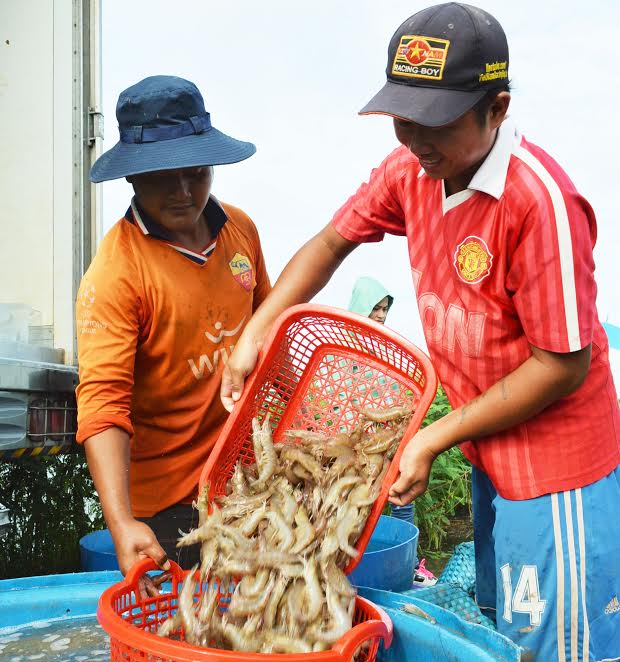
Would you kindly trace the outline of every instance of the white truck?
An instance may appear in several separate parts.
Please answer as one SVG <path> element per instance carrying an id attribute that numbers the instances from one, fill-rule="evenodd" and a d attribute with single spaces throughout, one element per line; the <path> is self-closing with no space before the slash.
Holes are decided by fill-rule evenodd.
<path id="1" fill-rule="evenodd" d="M 74 303 L 81 276 L 89 264 L 102 229 L 98 189 L 87 180 L 90 166 L 101 151 L 103 120 L 101 112 L 100 37 L 100 0 L 1 0 L 0 5 L 0 460 L 62 452 L 74 444 L 76 427 L 75 388 L 77 381 Z M 0 532 L 6 520 L 6 510 L 0 504 Z"/>

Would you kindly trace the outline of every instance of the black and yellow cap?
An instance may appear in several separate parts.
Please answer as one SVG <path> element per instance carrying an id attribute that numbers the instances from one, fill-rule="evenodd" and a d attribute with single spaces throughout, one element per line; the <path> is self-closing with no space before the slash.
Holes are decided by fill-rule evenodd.
<path id="1" fill-rule="evenodd" d="M 491 89 L 504 85 L 508 82 L 509 51 L 506 36 L 502 27 L 494 17 L 482 9 L 469 5 L 452 2 L 429 7 L 415 14 L 402 23 L 391 39 L 388 50 L 387 82 L 362 110 L 359 114 L 387 114 L 409 120 L 425 126 L 436 127 L 451 123 L 468 111 Z"/>

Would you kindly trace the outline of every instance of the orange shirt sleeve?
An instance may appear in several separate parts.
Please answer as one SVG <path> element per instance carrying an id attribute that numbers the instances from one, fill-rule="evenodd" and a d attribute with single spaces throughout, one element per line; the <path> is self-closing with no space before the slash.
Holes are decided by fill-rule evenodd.
<path id="1" fill-rule="evenodd" d="M 257 228 L 251 218 L 241 210 L 231 205 L 226 205 L 225 207 L 228 214 L 234 218 L 242 231 L 249 240 L 254 250 L 253 261 L 255 273 L 254 275 L 255 285 L 253 293 L 253 301 L 252 308 L 254 313 L 270 292 L 272 287 L 267 271 L 265 261 Z"/>
<path id="2" fill-rule="evenodd" d="M 80 381 L 76 391 L 78 410 L 78 424 L 77 441 L 82 443 L 92 436 L 112 427 L 118 427 L 133 435 L 133 428 L 131 420 L 131 403 L 136 346 L 141 328 L 141 301 L 139 293 L 139 281 L 128 243 L 119 236 L 118 224 L 108 234 L 81 283 L 78 293 L 76 308 L 79 372 Z"/>
<path id="3" fill-rule="evenodd" d="M 256 235 L 255 245 L 256 247 L 255 264 L 256 268 L 256 286 L 254 290 L 253 307 L 253 313 L 257 309 L 271 291 L 271 283 L 268 275 L 259 237 L 255 227 L 254 228 Z"/>

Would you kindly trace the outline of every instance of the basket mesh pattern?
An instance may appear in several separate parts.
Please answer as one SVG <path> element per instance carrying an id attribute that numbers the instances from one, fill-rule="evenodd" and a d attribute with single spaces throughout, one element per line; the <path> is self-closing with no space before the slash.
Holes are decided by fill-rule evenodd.
<path id="1" fill-rule="evenodd" d="M 474 598 L 475 592 L 476 575 L 474 542 L 466 542 L 457 545 L 453 554 L 446 565 L 437 583 L 440 584 L 448 584 L 454 586 L 459 587 Z"/>
<path id="2" fill-rule="evenodd" d="M 492 629 L 496 629 L 495 623 L 481 612 L 474 598 L 476 575 L 474 548 L 474 542 L 465 542 L 456 546 L 454 553 L 446 565 L 438 581 L 434 586 L 406 592 L 414 597 L 434 604 L 440 607 L 447 609 L 467 621 L 484 625 Z"/>
<path id="3" fill-rule="evenodd" d="M 178 629 L 173 636 L 179 641 L 157 639 L 153 638 L 150 648 L 156 649 L 159 642 L 165 641 L 170 646 L 177 649 L 172 656 L 168 654 L 159 655 L 149 651 L 143 646 L 131 643 L 132 638 L 129 634 L 123 639 L 110 635 L 110 662 L 134 662 L 146 660 L 150 662 L 199 662 L 203 660 L 210 662 L 244 660 L 247 656 L 242 653 L 206 648 L 189 647 L 179 643 L 184 640 L 183 629 Z M 141 631 L 155 635 L 161 624 L 177 611 L 180 582 L 174 579 L 171 592 L 157 597 L 143 600 L 137 599 L 135 587 L 127 586 L 118 591 L 112 602 L 112 611 L 124 621 Z M 381 638 L 372 636 L 357 649 L 353 659 L 357 662 L 373 662 L 376 658 Z M 371 603 L 358 599 L 352 625 L 357 626 L 379 617 Z M 288 655 L 285 659 L 311 660 L 330 662 L 343 659 L 334 650 L 318 653 L 308 653 L 300 656 Z M 220 612 L 224 611 L 235 587 L 232 582 L 230 586 L 220 589 Z M 194 603 L 198 602 L 202 594 L 208 587 L 208 583 L 199 583 L 194 596 Z M 262 654 L 258 657 L 267 661 L 282 659 L 282 655 Z"/>
<path id="4" fill-rule="evenodd" d="M 302 429 L 331 434 L 353 430 L 359 418 L 359 409 L 366 406 L 381 408 L 402 405 L 417 406 L 422 393 L 427 389 L 427 376 L 419 357 L 383 335 L 353 322 L 348 318 L 312 313 L 295 319 L 276 340 L 270 351 L 269 358 L 248 393 L 244 393 L 243 415 L 235 420 L 234 432 L 227 440 L 226 446 L 218 458 L 217 472 L 211 472 L 210 495 L 221 495 L 238 459 L 247 465 L 254 462 L 251 422 L 255 415 L 261 420 L 268 414 L 277 441 L 287 429 Z"/>

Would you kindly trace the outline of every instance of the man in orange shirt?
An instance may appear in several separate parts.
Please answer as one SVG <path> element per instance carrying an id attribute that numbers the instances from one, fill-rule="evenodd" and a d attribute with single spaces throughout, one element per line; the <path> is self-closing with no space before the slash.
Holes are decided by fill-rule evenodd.
<path id="1" fill-rule="evenodd" d="M 91 181 L 98 182 L 125 177 L 136 193 L 124 217 L 108 232 L 81 283 L 76 306 L 80 376 L 78 390 L 78 441 L 84 444 L 89 465 L 123 573 L 140 558 L 150 557 L 166 570 L 168 555 L 187 568 L 194 562 L 193 548 L 176 549 L 179 528 L 186 531 L 197 524 L 191 502 L 196 496 L 200 472 L 227 416 L 218 396 L 221 371 L 245 325 L 270 289 L 258 235 L 252 221 L 239 209 L 220 202 L 211 194 L 213 166 L 241 161 L 255 153 L 255 145 L 233 139 L 212 127 L 200 92 L 193 83 L 177 77 L 153 75 L 122 92 L 116 108 L 121 140 L 99 158 L 91 170 Z"/>

